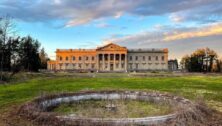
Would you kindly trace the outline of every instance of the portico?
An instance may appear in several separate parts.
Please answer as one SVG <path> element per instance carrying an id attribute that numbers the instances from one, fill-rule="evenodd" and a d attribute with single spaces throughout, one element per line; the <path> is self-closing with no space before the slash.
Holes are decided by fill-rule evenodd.
<path id="1" fill-rule="evenodd" d="M 121 47 L 112 43 L 106 46 L 99 48 L 96 50 L 97 54 L 97 65 L 98 71 L 126 71 L 127 69 L 127 49 L 125 47 Z"/>

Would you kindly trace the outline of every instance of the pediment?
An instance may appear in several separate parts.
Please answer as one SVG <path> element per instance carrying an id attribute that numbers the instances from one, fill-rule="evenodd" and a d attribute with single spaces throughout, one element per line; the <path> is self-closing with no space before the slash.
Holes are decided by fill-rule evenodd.
<path id="1" fill-rule="evenodd" d="M 122 47 L 116 44 L 112 43 L 109 43 L 111 44 L 108 44 L 102 47 L 97 48 L 97 51 L 125 51 L 128 50 L 124 47 Z"/>

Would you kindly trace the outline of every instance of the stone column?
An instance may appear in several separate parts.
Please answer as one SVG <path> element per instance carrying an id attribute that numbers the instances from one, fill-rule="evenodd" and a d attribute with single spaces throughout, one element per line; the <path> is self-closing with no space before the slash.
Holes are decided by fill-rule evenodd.
<path id="1" fill-rule="evenodd" d="M 128 66 L 127 61 L 127 55 L 125 53 L 125 63 L 124 61 L 125 66 L 125 70 L 127 73 L 127 64 Z"/>
<path id="2" fill-rule="evenodd" d="M 102 70 L 104 70 L 105 66 L 105 54 L 102 54 Z"/>
<path id="3" fill-rule="evenodd" d="M 116 54 L 114 52 L 113 57 L 113 71 L 117 70 L 116 69 Z"/>
<path id="4" fill-rule="evenodd" d="M 96 62 L 96 68 L 95 68 L 97 71 L 98 73 L 99 69 L 99 65 L 100 61 L 99 60 L 99 54 L 97 54 L 95 58 Z"/>
<path id="5" fill-rule="evenodd" d="M 88 61 L 89 64 L 88 69 L 91 70 L 92 68 L 92 56 L 89 56 L 88 60 L 89 62 Z"/>
<path id="6" fill-rule="evenodd" d="M 111 54 L 108 54 L 108 69 L 110 72 L 110 60 Z"/>
<path id="7" fill-rule="evenodd" d="M 122 68 L 122 59 L 121 61 L 122 54 L 119 54 L 119 65 L 120 71 Z"/>

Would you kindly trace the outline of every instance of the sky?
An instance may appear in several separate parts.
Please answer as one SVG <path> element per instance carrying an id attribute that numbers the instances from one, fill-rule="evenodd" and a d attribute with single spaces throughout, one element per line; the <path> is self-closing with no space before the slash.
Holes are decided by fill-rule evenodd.
<path id="1" fill-rule="evenodd" d="M 13 18 L 19 35 L 24 36 L 30 35 L 39 40 L 41 44 L 45 49 L 51 59 L 55 59 L 55 52 L 57 48 L 63 49 L 94 48 L 112 42 L 128 48 L 169 48 L 169 59 L 179 58 L 178 59 L 187 54 L 191 54 L 195 49 L 208 47 L 215 50 L 222 57 L 222 0 L 0 0 L 0 16 L 8 15 Z"/>

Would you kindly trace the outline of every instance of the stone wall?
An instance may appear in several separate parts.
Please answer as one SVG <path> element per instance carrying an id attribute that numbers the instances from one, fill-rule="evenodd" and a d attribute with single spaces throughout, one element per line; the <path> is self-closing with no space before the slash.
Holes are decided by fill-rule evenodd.
<path id="1" fill-rule="evenodd" d="M 136 71 L 159 70 L 168 70 L 168 53 L 154 52 L 128 52 L 128 70 L 131 71 Z"/>

